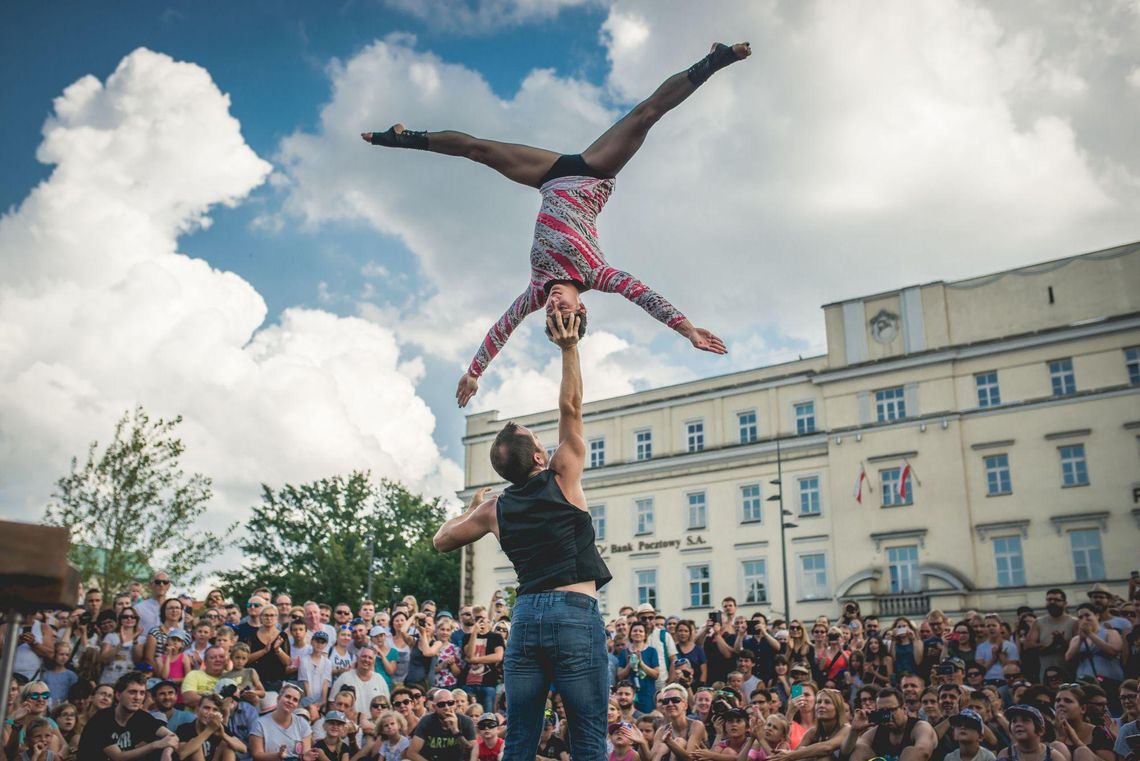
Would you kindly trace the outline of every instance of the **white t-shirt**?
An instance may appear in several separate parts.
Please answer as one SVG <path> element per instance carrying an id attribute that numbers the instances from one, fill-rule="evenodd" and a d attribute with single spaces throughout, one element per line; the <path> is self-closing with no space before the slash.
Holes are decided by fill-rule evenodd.
<path id="1" fill-rule="evenodd" d="M 103 641 L 105 645 L 110 645 L 113 650 L 112 660 L 104 666 L 99 680 L 99 684 L 114 684 L 121 676 L 134 669 L 134 663 L 132 650 L 135 644 L 143 641 L 141 633 L 124 645 L 121 640 L 118 632 L 111 632 L 106 635 Z"/>
<path id="2" fill-rule="evenodd" d="M 340 675 L 335 682 L 330 692 L 330 697 L 335 696 L 343 685 L 350 685 L 354 687 L 356 692 L 356 699 L 355 710 L 367 716 L 370 709 L 371 700 L 378 696 L 388 697 L 390 693 L 386 681 L 378 674 L 371 672 L 367 681 L 362 680 L 355 669 Z"/>
<path id="3" fill-rule="evenodd" d="M 647 646 L 657 651 L 660 668 L 656 681 L 658 691 L 664 687 L 668 679 L 668 667 L 669 661 L 666 656 L 671 658 L 676 656 L 676 646 L 671 634 L 667 630 L 661 629 L 656 629 L 648 635 Z"/>
<path id="4" fill-rule="evenodd" d="M 281 746 L 285 746 L 287 750 L 284 758 L 291 759 L 301 758 L 302 750 L 302 741 L 313 733 L 311 727 L 307 720 L 298 715 L 292 715 L 292 724 L 287 729 L 279 726 L 274 720 L 271 713 L 260 717 L 251 729 L 250 735 L 263 737 L 265 751 L 276 753 Z"/>
<path id="5" fill-rule="evenodd" d="M 316 698 L 321 696 L 321 688 L 325 680 L 332 682 L 332 663 L 327 654 L 322 654 L 319 663 L 314 664 L 310 655 L 306 655 L 300 659 L 298 671 L 298 680 L 307 683 L 307 696 Z"/>
<path id="6" fill-rule="evenodd" d="M 14 672 L 22 675 L 29 680 L 33 680 L 44 664 L 42 659 L 32 646 L 21 642 L 17 647 L 14 665 Z M 43 644 L 42 622 L 34 619 L 30 626 L 32 635 L 36 644 Z M 15 636 L 20 637 L 23 633 L 24 627 L 15 630 Z"/>
<path id="7" fill-rule="evenodd" d="M 160 604 L 155 598 L 147 598 L 137 603 L 134 607 L 140 619 L 138 623 L 140 632 L 148 632 L 159 624 L 160 608 Z"/>
<path id="8" fill-rule="evenodd" d="M 331 663 L 330 670 L 341 672 L 352 669 L 355 663 L 356 659 L 355 655 L 349 649 L 344 656 L 339 654 L 334 646 L 328 652 L 328 656 Z"/>
<path id="9" fill-rule="evenodd" d="M 983 663 L 994 657 L 993 646 L 989 640 L 985 640 L 977 646 L 975 653 L 975 660 L 979 663 Z M 997 658 L 987 671 L 984 677 L 986 681 L 1003 679 L 1003 663 Z M 1018 650 L 1015 644 L 1009 640 L 1002 640 L 1001 651 L 1005 653 L 1008 661 L 1020 661 Z"/>

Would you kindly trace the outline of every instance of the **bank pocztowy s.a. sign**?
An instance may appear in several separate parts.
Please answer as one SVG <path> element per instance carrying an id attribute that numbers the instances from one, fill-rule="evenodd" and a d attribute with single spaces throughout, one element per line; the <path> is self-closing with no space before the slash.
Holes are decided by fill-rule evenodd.
<path id="1" fill-rule="evenodd" d="M 681 539 L 648 541 L 641 540 L 622 544 L 596 545 L 600 554 L 616 554 L 676 548 L 680 548 L 683 543 L 686 547 L 693 546 L 707 545 L 706 541 L 703 536 L 684 536 L 684 543 Z"/>

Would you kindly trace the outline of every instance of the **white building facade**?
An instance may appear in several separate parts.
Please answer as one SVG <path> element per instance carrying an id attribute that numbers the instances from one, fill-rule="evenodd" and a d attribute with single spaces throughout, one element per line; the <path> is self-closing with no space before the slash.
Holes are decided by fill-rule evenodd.
<path id="1" fill-rule="evenodd" d="M 1006 611 L 1023 604 L 1041 606 L 1045 589 L 1058 585 L 1077 597 L 1098 580 L 1122 593 L 1140 558 L 1140 243 L 957 282 L 937 282 L 825 305 L 828 354 L 586 404 L 584 416 L 590 464 L 583 480 L 601 552 L 615 578 L 599 595 L 603 612 L 646 601 L 669 613 L 697 617 L 731 594 L 745 611 L 783 617 L 788 607 L 797 618 L 836 613 L 839 600 L 859 600 L 863 612 L 887 616 L 972 609 Z M 486 602 L 494 590 L 514 586 L 514 571 L 492 537 L 464 551 L 462 600 Z M 488 463 L 489 444 L 506 421 L 494 411 L 469 416 L 465 440 L 466 498 L 481 486 L 504 487 Z M 551 447 L 557 442 L 557 412 L 553 410 L 517 418 Z"/>

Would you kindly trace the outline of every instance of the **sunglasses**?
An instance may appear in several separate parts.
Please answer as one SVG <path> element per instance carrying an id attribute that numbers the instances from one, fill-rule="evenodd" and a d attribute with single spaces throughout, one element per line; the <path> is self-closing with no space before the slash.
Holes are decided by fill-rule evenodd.
<path id="1" fill-rule="evenodd" d="M 392 702 L 392 707 L 398 707 L 411 704 L 412 701 L 409 699 L 402 700 L 396 700 Z"/>
<path id="2" fill-rule="evenodd" d="M 420 700 L 424 698 L 424 695 L 420 693 L 411 693 L 411 698 L 414 700 Z"/>
<path id="3" fill-rule="evenodd" d="M 682 703 L 682 698 L 675 696 L 670 697 L 664 697 L 659 699 L 659 702 L 663 705 L 674 705 Z"/>
<path id="4" fill-rule="evenodd" d="M 388 703 L 378 701 L 370 704 L 371 709 L 388 708 Z"/>
<path id="5" fill-rule="evenodd" d="M 119 618 L 120 621 L 125 620 L 138 620 L 138 616 L 134 615 L 121 615 Z"/>
<path id="6" fill-rule="evenodd" d="M 51 696 L 50 691 L 45 691 L 41 692 L 34 692 L 28 693 L 27 698 L 29 700 L 48 700 Z"/>
<path id="7" fill-rule="evenodd" d="M 163 585 L 168 586 L 172 583 L 170 580 L 158 579 L 153 579 L 152 582 L 153 585 Z"/>
<path id="8" fill-rule="evenodd" d="M 340 616 L 347 616 L 351 615 L 351 611 L 337 610 L 339 611 L 335 611 L 335 615 Z"/>
<path id="9" fill-rule="evenodd" d="M 451 707 L 457 704 L 455 700 L 451 700 L 449 701 L 438 701 L 434 704 L 438 707 Z"/>

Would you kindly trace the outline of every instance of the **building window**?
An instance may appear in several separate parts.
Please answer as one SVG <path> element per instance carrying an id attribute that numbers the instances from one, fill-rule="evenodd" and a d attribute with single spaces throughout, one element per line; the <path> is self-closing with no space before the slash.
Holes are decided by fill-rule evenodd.
<path id="1" fill-rule="evenodd" d="M 648 569 L 635 571 L 635 576 L 637 588 L 636 591 L 638 604 L 649 604 L 656 608 L 658 603 L 657 580 L 657 573 L 656 569 Z"/>
<path id="2" fill-rule="evenodd" d="M 739 440 L 742 444 L 754 442 L 758 440 L 758 434 L 757 415 L 755 411 L 749 411 L 745 412 L 737 413 L 739 432 Z"/>
<path id="3" fill-rule="evenodd" d="M 687 447 L 687 452 L 698 452 L 704 449 L 704 429 L 702 420 L 686 423 Z"/>
<path id="4" fill-rule="evenodd" d="M 708 608 L 711 604 L 710 568 L 708 564 L 704 564 L 687 567 L 688 599 L 688 607 L 695 608 Z"/>
<path id="5" fill-rule="evenodd" d="M 1140 385 L 1140 347 L 1131 347 L 1124 350 L 1128 380 L 1131 385 Z"/>
<path id="6" fill-rule="evenodd" d="M 985 457 L 984 461 L 987 484 L 987 496 L 1007 495 L 1012 493 L 1008 454 L 999 454 Z"/>
<path id="7" fill-rule="evenodd" d="M 604 505 L 598 505 L 589 507 L 592 522 L 596 540 L 599 541 L 605 541 L 606 537 L 606 514 Z"/>
<path id="8" fill-rule="evenodd" d="M 810 476 L 797 479 L 799 494 L 800 516 L 815 516 L 821 514 L 821 506 L 819 480 L 819 476 Z"/>
<path id="9" fill-rule="evenodd" d="M 707 506 L 706 493 L 703 491 L 691 493 L 687 495 L 688 503 L 688 526 L 689 530 L 706 528 L 707 522 Z"/>
<path id="10" fill-rule="evenodd" d="M 918 549 L 916 545 L 908 545 L 899 547 L 888 548 L 887 555 L 891 594 L 908 594 L 920 591 L 921 586 L 918 565 Z"/>
<path id="11" fill-rule="evenodd" d="M 1009 536 L 1005 537 L 994 537 L 993 546 L 997 578 L 998 587 L 1009 587 L 1024 586 L 1026 581 L 1021 541 L 1020 536 Z"/>
<path id="12" fill-rule="evenodd" d="M 589 468 L 595 468 L 605 466 L 605 442 L 604 438 L 596 438 L 589 440 Z"/>
<path id="13" fill-rule="evenodd" d="M 981 373 L 974 375 L 977 391 L 978 405 L 983 408 L 1001 405 L 1000 393 L 998 382 L 997 371 L 988 371 L 990 372 Z"/>
<path id="14" fill-rule="evenodd" d="M 635 459 L 639 461 L 651 459 L 653 454 L 652 435 L 651 430 L 647 429 L 635 432 Z"/>
<path id="15" fill-rule="evenodd" d="M 742 522 L 758 522 L 762 521 L 762 509 L 761 490 L 759 484 L 748 484 L 740 487 L 742 502 Z"/>
<path id="16" fill-rule="evenodd" d="M 803 402 L 794 405 L 794 412 L 796 427 L 796 433 L 800 435 L 813 433 L 816 428 L 814 408 L 814 402 Z"/>
<path id="17" fill-rule="evenodd" d="M 1075 377 L 1071 358 L 1049 361 L 1048 366 L 1053 396 L 1071 395 L 1077 391 Z"/>
<path id="18" fill-rule="evenodd" d="M 913 492 L 911 488 L 911 478 L 909 472 L 906 479 L 905 498 L 900 492 L 902 485 L 900 481 L 901 468 L 893 468 L 880 471 L 882 502 L 882 507 L 889 507 L 913 504 Z"/>
<path id="19" fill-rule="evenodd" d="M 603 616 L 608 615 L 608 599 L 609 585 L 596 590 L 596 597 L 598 604 L 599 613 L 603 615 Z"/>
<path id="20" fill-rule="evenodd" d="M 742 561 L 742 580 L 746 604 L 766 604 L 768 600 L 766 590 L 767 581 L 766 576 L 766 562 L 762 559 Z"/>
<path id="21" fill-rule="evenodd" d="M 1106 578 L 1106 574 L 1099 530 L 1095 529 L 1069 531 L 1069 536 L 1075 576 L 1075 581 L 1087 581 L 1102 580 Z"/>
<path id="22" fill-rule="evenodd" d="M 887 422 L 906 417 L 904 389 L 902 386 L 875 391 L 877 418 L 878 422 Z"/>
<path id="23" fill-rule="evenodd" d="M 1085 449 L 1083 444 L 1072 445 L 1059 447 L 1059 451 L 1062 471 L 1062 480 L 1063 486 L 1077 486 L 1088 485 L 1089 481 L 1085 453 Z"/>
<path id="24" fill-rule="evenodd" d="M 821 553 L 800 555 L 798 567 L 799 573 L 798 586 L 800 593 L 800 598 L 804 600 L 817 599 L 825 599 L 830 597 L 825 554 Z"/>
<path id="25" fill-rule="evenodd" d="M 636 535 L 645 535 L 654 533 L 655 528 L 654 513 L 654 505 L 652 497 L 651 498 L 639 499 L 635 501 L 635 513 Z"/>

